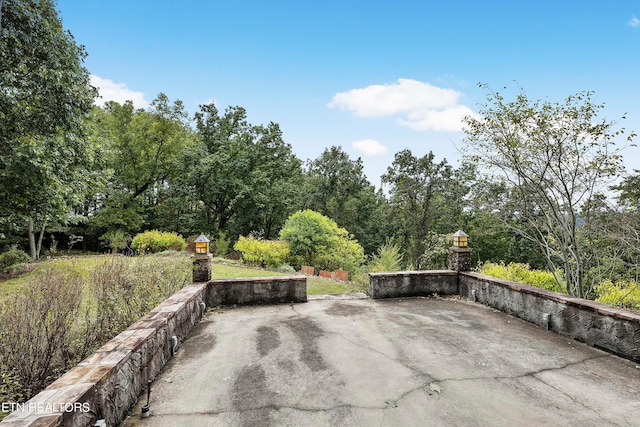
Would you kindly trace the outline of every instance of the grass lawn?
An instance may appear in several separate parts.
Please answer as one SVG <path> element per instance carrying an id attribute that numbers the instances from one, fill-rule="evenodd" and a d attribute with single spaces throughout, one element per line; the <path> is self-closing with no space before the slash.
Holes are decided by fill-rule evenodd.
<path id="1" fill-rule="evenodd" d="M 50 266 L 55 269 L 75 269 L 81 273 L 83 277 L 88 278 L 91 272 L 96 266 L 100 260 L 100 256 L 90 256 L 86 257 L 74 257 L 66 259 L 60 259 L 48 261 L 43 261 L 32 264 L 35 268 L 30 272 L 9 280 L 4 281 L 0 281 L 0 298 L 3 298 L 17 291 L 23 286 L 27 284 L 35 275 L 44 270 L 46 266 Z"/>
<path id="2" fill-rule="evenodd" d="M 235 278 L 259 277 L 276 276 L 281 276 L 292 275 L 289 273 L 284 273 L 242 266 L 213 263 L 212 268 L 212 279 Z M 314 277 L 307 277 L 307 295 L 340 294 L 346 293 L 359 292 L 352 284 L 332 281 L 313 276 Z"/>
<path id="3" fill-rule="evenodd" d="M 36 263 L 35 269 L 31 272 L 10 280 L 0 282 L 0 298 L 3 298 L 18 290 L 24 285 L 38 272 L 44 269 L 46 264 L 57 269 L 76 269 L 88 277 L 93 268 L 98 264 L 100 257 L 93 256 L 91 257 L 76 257 L 72 258 L 47 261 Z M 223 264 L 214 262 L 212 266 L 212 279 L 281 276 L 291 275 L 289 273 L 285 273 L 253 268 L 247 266 Z M 338 294 L 356 292 L 362 291 L 351 284 L 331 281 L 314 276 L 307 278 L 307 295 Z"/>
<path id="4" fill-rule="evenodd" d="M 362 292 L 362 290 L 349 283 L 335 282 L 330 280 L 322 279 L 315 277 L 307 277 L 307 295 L 338 294 L 360 292 Z"/>

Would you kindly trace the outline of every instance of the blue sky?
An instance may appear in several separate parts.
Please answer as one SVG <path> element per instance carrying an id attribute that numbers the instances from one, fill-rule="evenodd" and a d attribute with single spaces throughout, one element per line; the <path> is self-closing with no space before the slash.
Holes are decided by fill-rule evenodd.
<path id="1" fill-rule="evenodd" d="M 621 126 L 640 132 L 640 1 L 431 1 L 399 0 L 395 1 L 307 0 L 288 1 L 120 0 L 100 1 L 58 0 L 58 7 L 64 25 L 89 52 L 85 63 L 105 101 L 132 99 L 137 106 L 144 107 L 162 91 L 172 100 L 181 99 L 191 114 L 197 111 L 199 104 L 215 101 L 220 110 L 236 105 L 246 108 L 250 124 L 280 123 L 285 139 L 302 160 L 317 158 L 326 146 L 339 145 L 353 158 L 362 157 L 369 180 L 376 185 L 397 152 L 407 147 L 419 157 L 433 150 L 437 160 L 444 158 L 456 166 L 462 139 L 460 116 L 478 111 L 486 95 L 479 81 L 513 96 L 520 86 L 530 98 L 560 102 L 579 91 L 595 91 L 595 101 L 607 104 L 602 116 L 612 120 L 628 114 Z M 624 151 L 627 169 L 640 169 L 640 149 L 632 147 Z"/>

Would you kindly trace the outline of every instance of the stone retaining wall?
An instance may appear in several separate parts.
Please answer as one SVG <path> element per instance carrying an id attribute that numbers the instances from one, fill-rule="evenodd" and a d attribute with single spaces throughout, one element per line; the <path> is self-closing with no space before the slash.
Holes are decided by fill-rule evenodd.
<path id="1" fill-rule="evenodd" d="M 182 342 L 202 316 L 205 307 L 222 305 L 297 302 L 307 301 L 305 276 L 263 278 L 214 280 L 208 283 L 188 286 L 172 296 L 52 384 L 2 421 L 2 425 L 26 427 L 91 426 L 99 419 L 104 419 L 109 426 L 118 425 L 144 390 L 148 381 L 152 381 L 173 354 L 175 343 Z M 475 273 L 460 273 L 448 271 L 422 271 L 370 274 L 370 297 L 375 298 L 395 298 L 399 297 L 459 294 L 563 335 L 622 356 L 636 362 L 640 362 L 640 314 L 598 303 Z"/>
<path id="2" fill-rule="evenodd" d="M 281 276 L 277 277 L 256 278 L 238 279 L 222 279 L 210 281 L 206 297 L 207 305 L 212 307 L 219 306 L 259 304 L 301 302 L 307 302 L 307 297 L 306 276 Z"/>
<path id="3" fill-rule="evenodd" d="M 370 297 L 375 299 L 382 298 L 392 298 L 414 296 L 429 296 L 434 294 L 445 295 L 451 295 L 458 294 L 458 272 L 447 270 L 435 270 L 433 271 L 411 271 L 388 273 L 370 273 Z"/>
<path id="4" fill-rule="evenodd" d="M 573 339 L 610 352 L 640 363 L 640 314 L 630 311 L 599 303 L 517 283 L 498 279 L 477 273 L 460 273 L 460 294 L 471 299 Z"/>
<path id="5" fill-rule="evenodd" d="M 157 375 L 174 353 L 172 337 L 176 337 L 177 343 L 182 342 L 202 316 L 207 284 L 189 285 L 179 291 L 58 379 L 48 387 L 12 413 L 2 421 L 3 425 L 19 427 L 27 426 L 50 427 L 65 426 L 80 427 L 93 426 L 97 420 L 104 419 L 109 427 L 119 424 L 151 380 Z"/>
<path id="6" fill-rule="evenodd" d="M 2 421 L 3 425 L 21 427 L 93 426 L 97 420 L 105 420 L 108 426 L 119 425 L 141 394 L 173 355 L 177 345 L 184 340 L 194 326 L 201 318 L 207 306 L 270 303 L 303 302 L 307 300 L 305 276 L 245 279 L 234 279 L 218 280 L 187 286 L 172 296 L 58 379 L 43 391 L 18 408 Z"/>

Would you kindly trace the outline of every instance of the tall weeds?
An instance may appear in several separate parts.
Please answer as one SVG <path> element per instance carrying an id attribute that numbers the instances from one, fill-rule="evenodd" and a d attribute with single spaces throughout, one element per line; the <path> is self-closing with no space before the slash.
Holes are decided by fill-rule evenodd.
<path id="1" fill-rule="evenodd" d="M 65 370 L 73 359 L 72 328 L 80 308 L 83 285 L 82 276 L 75 270 L 67 270 L 63 271 L 47 267 L 42 273 L 36 275 L 20 293 L 12 296 L 0 306 L 0 362 L 7 377 L 20 384 L 20 390 L 13 390 L 13 394 L 29 397 L 43 388 Z"/>
<path id="2" fill-rule="evenodd" d="M 39 392 L 59 376 L 137 320 L 169 296 L 191 282 L 191 261 L 186 255 L 131 257 L 112 256 L 104 257 L 89 275 L 83 274 L 81 269 L 73 267 L 64 269 L 48 266 L 39 274 L 32 277 L 28 284 L 18 293 L 0 303 L 0 402 L 23 402 Z"/>

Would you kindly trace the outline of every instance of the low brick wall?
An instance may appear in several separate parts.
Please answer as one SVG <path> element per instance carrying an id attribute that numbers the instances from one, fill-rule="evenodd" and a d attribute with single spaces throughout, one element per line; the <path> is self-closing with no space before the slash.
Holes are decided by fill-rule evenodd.
<path id="1" fill-rule="evenodd" d="M 429 296 L 435 293 L 442 295 L 451 295 L 458 294 L 458 272 L 447 270 L 434 270 L 432 271 L 411 271 L 387 273 L 369 273 L 370 285 L 370 297 L 375 299 L 384 298 L 393 298 L 415 296 Z"/>
<path id="2" fill-rule="evenodd" d="M 108 426 L 119 425 L 150 381 L 157 375 L 173 354 L 172 341 L 174 335 L 180 343 L 188 335 L 192 328 L 202 317 L 206 291 L 206 284 L 189 285 L 172 296 L 75 367 L 63 375 L 48 387 L 5 418 L 1 424 L 16 427 L 36 426 L 40 427 L 75 426 L 81 427 L 92 426 L 98 419 L 104 419 Z"/>
<path id="3" fill-rule="evenodd" d="M 237 279 L 225 279 L 213 280 L 209 282 L 206 300 L 208 306 L 219 306 L 261 304 L 286 303 L 292 302 L 297 303 L 307 301 L 307 285 L 306 276 L 278 276 L 276 277 Z"/>
<path id="4" fill-rule="evenodd" d="M 640 363 L 640 314 L 611 306 L 513 282 L 498 279 L 477 273 L 460 273 L 460 294 L 468 298 L 548 329 L 562 335 L 621 356 Z"/>

